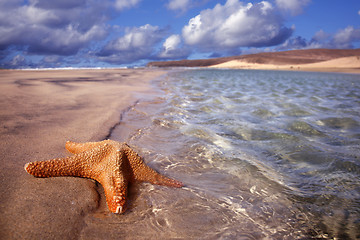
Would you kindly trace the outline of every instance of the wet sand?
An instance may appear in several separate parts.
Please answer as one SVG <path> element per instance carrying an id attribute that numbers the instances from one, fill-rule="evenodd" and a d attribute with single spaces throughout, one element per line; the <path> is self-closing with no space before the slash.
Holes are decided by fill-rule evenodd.
<path id="1" fill-rule="evenodd" d="M 84 218 L 90 213 L 94 214 L 101 212 L 105 215 L 109 214 L 98 184 L 91 180 L 79 178 L 50 178 L 44 179 L 36 178 L 26 173 L 23 167 L 26 162 L 38 160 L 46 160 L 70 155 L 65 151 L 65 142 L 68 140 L 81 142 L 102 140 L 110 134 L 111 128 L 119 123 L 122 112 L 153 93 L 150 81 L 166 72 L 159 70 L 152 70 L 140 69 L 136 70 L 114 69 L 104 70 L 54 70 L 46 71 L 0 70 L 0 119 L 1 123 L 0 134 L 1 142 L 0 146 L 1 162 L 0 177 L 1 181 L 0 190 L 0 233 L 1 239 L 79 239 L 86 224 Z"/>

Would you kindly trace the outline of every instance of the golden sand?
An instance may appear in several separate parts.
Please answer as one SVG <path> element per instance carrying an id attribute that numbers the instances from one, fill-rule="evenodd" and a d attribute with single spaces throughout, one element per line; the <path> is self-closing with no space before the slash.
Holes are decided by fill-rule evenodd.
<path id="1" fill-rule="evenodd" d="M 242 69 L 248 69 L 271 70 L 282 70 L 305 71 L 335 72 L 354 73 L 360 73 L 360 56 L 352 56 L 350 57 L 337 58 L 331 60 L 314 63 L 306 64 L 266 64 L 250 63 L 243 60 L 233 60 L 223 63 L 215 65 L 210 66 L 210 68 L 219 68 Z"/>

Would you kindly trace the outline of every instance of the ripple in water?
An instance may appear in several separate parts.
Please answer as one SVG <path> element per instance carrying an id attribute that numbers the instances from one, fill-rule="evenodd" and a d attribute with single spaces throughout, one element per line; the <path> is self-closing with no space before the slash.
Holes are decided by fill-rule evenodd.
<path id="1" fill-rule="evenodd" d="M 182 189 L 171 189 L 145 184 L 134 188 L 139 197 L 133 200 L 126 221 L 119 222 L 119 232 L 141 227 L 141 232 L 130 230 L 135 237 L 235 239 L 292 239 L 325 238 L 355 239 L 360 237 L 360 113 L 360 75 L 264 71 L 228 70 L 194 70 L 171 73 L 158 84 L 166 94 L 154 100 L 140 103 L 124 116 L 122 126 L 115 133 L 116 140 L 125 140 L 138 149 L 149 165 L 168 175 L 183 181 L 187 186 Z"/>

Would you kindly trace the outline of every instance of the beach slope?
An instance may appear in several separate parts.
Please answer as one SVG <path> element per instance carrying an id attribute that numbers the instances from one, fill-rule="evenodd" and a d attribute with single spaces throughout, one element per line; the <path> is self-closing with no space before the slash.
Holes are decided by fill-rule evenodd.
<path id="1" fill-rule="evenodd" d="M 149 96 L 154 92 L 149 81 L 165 73 L 165 71 L 140 69 L 138 70 L 107 69 L 103 70 L 33 70 L 0 70 L 0 117 L 1 121 L 0 136 L 0 159 L 1 163 L 0 176 L 1 183 L 0 188 L 0 235 L 2 239 L 75 239 L 79 237 L 85 223 L 84 218 L 87 214 L 99 208 L 99 200 L 101 196 L 97 190 L 97 185 L 94 181 L 78 178 L 36 178 L 26 173 L 23 168 L 25 163 L 38 160 L 46 160 L 70 155 L 65 151 L 65 142 L 69 140 L 78 142 L 99 141 L 109 136 L 112 127 L 119 123 L 122 112 L 134 105 L 138 101 Z"/>

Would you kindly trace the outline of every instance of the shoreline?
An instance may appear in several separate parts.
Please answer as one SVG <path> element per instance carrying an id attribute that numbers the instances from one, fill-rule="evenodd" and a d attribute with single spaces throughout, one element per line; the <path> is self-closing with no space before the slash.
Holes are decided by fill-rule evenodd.
<path id="1" fill-rule="evenodd" d="M 41 179 L 28 175 L 23 168 L 26 162 L 69 156 L 65 149 L 65 142 L 69 140 L 77 142 L 99 141 L 109 136 L 111 130 L 121 119 L 121 114 L 142 99 L 151 96 L 156 92 L 151 83 L 155 79 L 167 72 L 161 69 L 75 69 L 59 70 L 4 70 L 0 71 L 0 117 L 1 121 L 0 136 L 1 163 L 0 178 L 2 183 L 0 187 L 0 210 L 2 218 L 0 220 L 0 235 L 8 239 L 72 239 L 80 233 L 85 220 L 84 216 L 98 209 L 102 196 L 96 191 L 97 187 L 95 182 L 79 178 L 51 178 Z"/>

